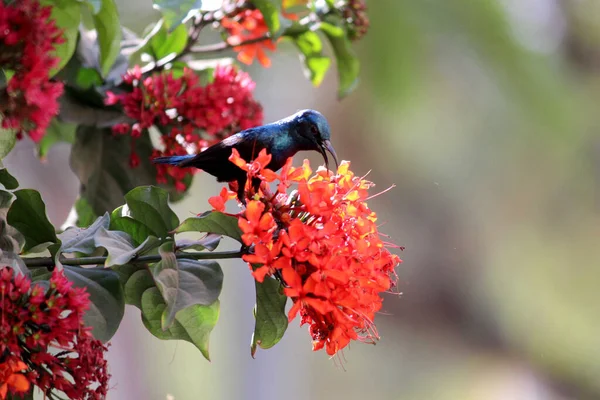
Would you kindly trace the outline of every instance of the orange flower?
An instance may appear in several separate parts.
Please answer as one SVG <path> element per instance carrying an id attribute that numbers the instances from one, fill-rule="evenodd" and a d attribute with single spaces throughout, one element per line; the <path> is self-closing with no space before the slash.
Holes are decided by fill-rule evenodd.
<path id="1" fill-rule="evenodd" d="M 248 202 L 245 214 L 245 217 L 240 217 L 238 222 L 239 226 L 243 233 L 242 235 L 242 239 L 246 245 L 265 243 L 269 243 L 272 239 L 272 235 L 277 226 L 273 217 L 270 213 L 264 213 L 265 204 L 259 201 L 252 200 Z"/>
<path id="2" fill-rule="evenodd" d="M 328 354 L 334 355 L 352 340 L 374 343 L 379 338 L 373 322 L 376 313 L 382 308 L 381 292 L 389 291 L 396 283 L 395 267 L 402 261 L 397 255 L 391 253 L 381 238 L 376 225 L 377 217 L 367 206 L 368 192 L 373 184 L 356 176 L 349 168 L 349 162 L 342 162 L 336 174 L 321 168 L 313 175 L 307 160 L 301 168 L 293 168 L 289 159 L 278 175 L 264 168 L 271 159 L 264 151 L 254 164 L 248 164 L 235 152 L 229 160 L 248 172 L 249 177 L 262 177 L 263 183 L 279 180 L 278 191 L 273 197 L 264 184 L 256 193 L 248 193 L 248 207 L 237 223 L 243 233 L 242 239 L 251 251 L 242 258 L 254 267 L 253 276 L 260 282 L 272 275 L 280 278 L 285 285 L 284 292 L 294 303 L 287 316 L 291 322 L 299 313 L 302 324 L 308 324 L 314 350 L 325 349 Z M 299 189 L 289 196 L 286 191 L 293 183 Z"/>
<path id="3" fill-rule="evenodd" d="M 224 212 L 225 210 L 225 203 L 229 200 L 236 199 L 236 193 L 231 191 L 224 187 L 218 196 L 214 196 L 209 198 L 209 203 L 215 211 Z"/>
<path id="4" fill-rule="evenodd" d="M 10 360 L 0 364 L 0 399 L 5 400 L 9 391 L 14 394 L 17 393 L 27 393 L 30 388 L 30 382 L 22 372 L 27 370 L 27 366 L 21 361 L 16 361 Z"/>
<path id="5" fill-rule="evenodd" d="M 257 58 L 261 65 L 268 68 L 272 65 L 264 50 L 265 48 L 272 51 L 276 50 L 276 45 L 272 40 L 266 37 L 269 31 L 262 14 L 259 10 L 244 10 L 232 18 L 225 17 L 221 20 L 221 24 L 227 31 L 229 35 L 227 42 L 233 46 L 234 51 L 238 52 L 238 60 L 243 63 L 249 65 Z M 248 41 L 252 43 L 243 43 Z M 264 40 L 259 39 L 264 38 Z"/>

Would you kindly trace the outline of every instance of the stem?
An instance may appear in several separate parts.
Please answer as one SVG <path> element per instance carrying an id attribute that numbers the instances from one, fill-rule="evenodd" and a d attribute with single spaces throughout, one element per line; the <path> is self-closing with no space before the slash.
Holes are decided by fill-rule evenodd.
<path id="1" fill-rule="evenodd" d="M 223 259 L 240 258 L 244 254 L 240 251 L 225 251 L 223 252 L 214 252 L 178 253 L 175 255 L 177 259 L 188 259 L 199 260 L 204 259 L 208 260 Z M 107 257 L 102 256 L 100 257 L 92 257 L 70 258 L 61 257 L 59 262 L 65 265 L 77 266 L 86 265 L 93 265 L 104 264 L 107 258 Z M 53 257 L 35 257 L 33 258 L 24 258 L 22 259 L 27 267 L 33 268 L 38 267 L 53 267 L 55 264 Z M 127 263 L 129 264 L 157 262 L 161 260 L 161 255 L 147 255 L 145 256 L 135 257 Z"/>

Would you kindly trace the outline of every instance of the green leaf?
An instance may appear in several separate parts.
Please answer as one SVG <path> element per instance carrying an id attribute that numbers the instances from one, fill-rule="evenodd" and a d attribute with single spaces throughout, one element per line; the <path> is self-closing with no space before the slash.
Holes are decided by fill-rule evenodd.
<path id="1" fill-rule="evenodd" d="M 91 225 L 97 218 L 97 217 L 88 201 L 84 198 L 79 197 L 76 201 L 74 205 L 75 210 L 77 214 L 77 220 L 76 225 L 79 227 L 86 227 Z"/>
<path id="2" fill-rule="evenodd" d="M 78 30 L 81 18 L 81 4 L 76 0 L 42 0 L 41 4 L 47 6 L 52 6 L 52 11 L 51 18 L 55 20 L 56 24 L 63 32 L 64 42 L 56 46 L 53 54 L 60 60 L 57 66 L 51 70 L 50 75 L 53 76 L 65 66 L 71 58 L 75 50 L 77 44 Z"/>
<path id="3" fill-rule="evenodd" d="M 122 34 L 118 11 L 114 0 L 102 0 L 102 5 L 99 12 L 93 15 L 94 25 L 98 34 L 98 39 L 100 50 L 100 67 L 102 75 L 106 77 L 118 56 L 120 51 L 120 43 Z"/>
<path id="4" fill-rule="evenodd" d="M 38 156 L 43 159 L 47 156 L 48 152 L 53 145 L 60 142 L 63 142 L 72 144 L 75 139 L 75 134 L 77 126 L 74 124 L 60 122 L 57 118 L 54 118 L 48 127 L 44 136 L 38 144 Z"/>
<path id="5" fill-rule="evenodd" d="M 288 298 L 282 292 L 281 284 L 275 279 L 267 277 L 262 283 L 255 282 L 256 290 L 256 297 L 255 316 L 256 322 L 251 344 L 251 354 L 253 358 L 258 345 L 264 349 L 271 348 L 281 340 L 288 326 L 288 318 L 285 312 L 285 306 Z"/>
<path id="6" fill-rule="evenodd" d="M 142 296 L 145 291 L 155 287 L 154 279 L 148 270 L 143 267 L 135 265 L 129 264 L 113 268 L 120 275 L 121 281 L 124 287 L 125 300 L 127 304 L 133 305 L 141 309 L 142 305 Z"/>
<path id="7" fill-rule="evenodd" d="M 154 8 L 160 11 L 163 15 L 166 28 L 173 29 L 177 27 L 182 23 L 184 23 L 200 10 L 202 9 L 203 0 L 153 0 Z"/>
<path id="8" fill-rule="evenodd" d="M 31 189 L 22 189 L 14 192 L 16 199 L 12 204 L 8 212 L 7 217 L 8 223 L 20 232 L 24 236 L 25 240 L 24 253 L 36 249 L 43 250 L 50 244 L 57 243 L 58 239 L 53 226 L 47 218 L 44 204 L 39 193 Z"/>
<path id="9" fill-rule="evenodd" d="M 152 186 L 136 187 L 125 195 L 126 202 L 129 208 L 129 214 L 132 218 L 141 222 L 152 230 L 158 237 L 162 238 L 167 237 L 169 233 L 179 225 L 179 220 L 176 214 L 170 208 L 168 202 L 169 197 L 167 192 L 160 188 Z"/>
<path id="10" fill-rule="evenodd" d="M 280 13 L 281 5 L 281 1 L 267 0 L 253 0 L 252 3 L 260 11 L 271 34 L 274 38 L 278 37 L 286 28 L 292 25 L 292 21 L 289 20 L 282 17 Z"/>
<path id="11" fill-rule="evenodd" d="M 125 232 L 130 235 L 134 243 L 137 245 L 141 244 L 148 237 L 155 233 L 143 223 L 130 217 L 122 215 L 123 206 L 118 207 L 120 208 L 115 209 L 111 215 L 110 229 Z"/>
<path id="12" fill-rule="evenodd" d="M 359 61 L 343 28 L 325 22 L 321 22 L 320 28 L 326 35 L 333 49 L 336 59 L 338 74 L 339 85 L 338 92 L 338 98 L 343 98 L 356 88 L 358 82 L 358 78 L 360 67 Z"/>
<path id="13" fill-rule="evenodd" d="M 205 232 L 228 236 L 242 243 L 241 235 L 241 231 L 238 226 L 238 219 L 235 217 L 214 211 L 212 212 L 207 212 L 200 216 L 187 218 L 175 231 L 176 233 L 189 232 Z"/>
<path id="14" fill-rule="evenodd" d="M 86 326 L 92 327 L 92 332 L 94 337 L 104 342 L 110 340 L 117 330 L 124 315 L 125 298 L 119 274 L 110 269 L 100 268 L 85 268 L 73 266 L 64 266 L 64 271 L 67 278 L 72 281 L 74 286 L 84 288 L 90 295 L 90 309 L 84 314 L 84 322 Z M 34 272 L 34 282 L 47 282 L 51 276 L 51 272 L 46 270 L 36 269 Z"/>
<path id="15" fill-rule="evenodd" d="M 300 51 L 300 56 L 304 63 L 305 75 L 310 79 L 314 86 L 319 86 L 324 78 L 326 73 L 330 67 L 331 61 L 328 57 L 323 55 L 323 48 L 321 39 L 318 34 L 312 31 L 307 31 L 298 35 L 293 38 L 294 42 Z"/>
<path id="16" fill-rule="evenodd" d="M 78 126 L 76 139 L 71 152 L 71 167 L 79 179 L 82 185 L 80 197 L 87 201 L 96 215 L 103 215 L 106 210 L 110 212 L 122 204 L 124 194 L 137 186 L 155 183 L 156 169 L 149 160 L 152 152 L 152 148 L 149 138 L 145 135 L 137 140 L 135 147 L 141 161 L 140 165 L 132 170 L 128 162 L 131 149 L 131 138 L 127 136 L 113 137 L 110 127 L 102 129 L 90 126 Z"/>
<path id="17" fill-rule="evenodd" d="M 94 223 L 87 228 L 74 227 L 70 227 L 57 236 L 62 242 L 59 252 L 66 253 L 72 253 L 76 252 L 86 254 L 90 254 L 95 251 L 98 246 L 95 243 L 94 235 L 101 229 L 108 229 L 110 222 L 110 218 L 107 212 L 102 217 L 98 218 Z"/>
<path id="18" fill-rule="evenodd" d="M 8 130 L 0 128 L 0 159 L 2 159 L 8 155 L 16 143 L 16 132 L 12 130 Z M 1 123 L 1 116 L 0 121 Z"/>
<path id="19" fill-rule="evenodd" d="M 210 333 L 218 321 L 220 304 L 218 300 L 209 306 L 195 305 L 182 310 L 177 313 L 174 324 L 165 332 L 162 328 L 162 316 L 165 312 L 166 306 L 160 291 L 156 288 L 150 288 L 143 293 L 141 302 L 142 318 L 143 322 L 146 327 L 152 334 L 160 339 L 167 340 L 181 339 L 193 343 L 202 353 L 207 360 L 210 360 L 208 348 L 209 346 L 209 337 Z"/>
<path id="20" fill-rule="evenodd" d="M 161 320 L 163 331 L 173 324 L 176 314 L 180 311 L 194 305 L 203 305 L 208 306 L 217 300 L 222 288 L 223 278 L 223 273 L 218 263 L 211 261 L 204 261 L 183 259 L 177 260 L 175 255 L 173 242 L 163 244 L 160 248 L 161 261 L 153 265 L 150 270 L 167 306 Z"/>
<path id="21" fill-rule="evenodd" d="M 94 237 L 95 247 L 104 247 L 108 252 L 108 256 L 105 262 L 105 267 L 110 267 L 118 265 L 124 265 L 137 256 L 142 255 L 157 247 L 161 243 L 156 237 L 152 236 L 147 237 L 143 243 L 135 247 L 131 238 L 127 233 L 119 231 L 109 231 L 102 227 L 99 228 Z"/>
<path id="22" fill-rule="evenodd" d="M 261 13 L 268 28 L 271 34 L 274 35 L 279 31 L 281 26 L 280 21 L 278 8 L 272 0 L 253 0 L 253 3 Z"/>
<path id="23" fill-rule="evenodd" d="M 105 342 L 109 340 L 116 333 L 124 314 L 124 307 L 125 303 L 123 289 L 117 273 L 109 269 L 99 268 L 85 268 L 68 266 L 64 266 L 66 276 L 73 282 L 76 287 L 84 287 L 90 295 L 90 308 L 86 313 L 84 317 L 85 325 L 93 328 L 92 332 L 95 338 Z"/>
<path id="24" fill-rule="evenodd" d="M 151 37 L 149 44 L 153 57 L 157 60 L 161 59 L 173 53 L 180 54 L 185 48 L 188 38 L 188 32 L 185 25 L 180 25 L 171 32 L 169 33 L 163 24 L 161 24 L 155 35 Z"/>
<path id="25" fill-rule="evenodd" d="M 82 89 L 88 89 L 94 86 L 100 86 L 104 83 L 101 75 L 97 69 L 93 68 L 85 67 L 81 67 L 77 72 L 75 80 L 77 85 Z"/>
<path id="26" fill-rule="evenodd" d="M 10 174 L 6 168 L 2 168 L 1 170 L 0 168 L 0 184 L 2 184 L 5 188 L 9 190 L 13 190 L 17 188 L 19 184 L 17 180 Z"/>

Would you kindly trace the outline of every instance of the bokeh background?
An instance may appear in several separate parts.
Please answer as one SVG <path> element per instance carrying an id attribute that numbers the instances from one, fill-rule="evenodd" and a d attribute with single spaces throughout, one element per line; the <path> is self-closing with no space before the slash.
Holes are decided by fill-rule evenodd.
<path id="1" fill-rule="evenodd" d="M 190 343 L 161 342 L 143 329 L 138 310 L 128 306 L 124 323 L 112 342 L 109 356 L 113 377 L 109 400 L 216 399 L 394 399 L 527 400 L 600 398 L 600 91 L 600 0 L 373 0 L 369 2 L 372 28 L 357 48 L 363 64 L 359 89 L 340 103 L 335 97 L 336 79 L 334 69 L 320 88 L 313 88 L 305 78 L 292 45 L 281 45 L 270 69 L 249 68 L 257 83 L 256 96 L 264 105 L 268 122 L 307 107 L 321 110 L 331 122 L 334 143 L 341 158 L 352 160 L 353 169 L 360 174 L 372 171 L 370 177 L 382 190 L 395 183 L 395 189 L 370 201 L 395 243 L 406 247 L 399 270 L 401 296 L 386 296 L 383 311 L 376 320 L 382 339 L 376 346 L 353 344 L 346 352 L 344 366 L 310 349 L 310 336 L 294 322 L 279 345 L 250 358 L 249 346 L 253 325 L 254 284 L 245 265 L 240 261 L 222 262 L 225 277 L 220 320 L 211 337 L 211 364 Z M 68 167 L 68 145 L 56 146 L 43 164 L 36 159 L 31 144 L 22 140 L 5 163 L 25 187 L 38 187 L 47 203 L 49 216 L 59 226 L 66 218 L 79 185 Z M 182 218 L 207 209 L 207 198 L 219 188 L 210 176 L 199 174 L 188 198 L 174 208 Z M 123 24 L 139 32 L 156 17 L 149 0 L 120 0 Z M 307 157 L 317 162 L 318 156 L 299 154 L 297 160 Z"/>

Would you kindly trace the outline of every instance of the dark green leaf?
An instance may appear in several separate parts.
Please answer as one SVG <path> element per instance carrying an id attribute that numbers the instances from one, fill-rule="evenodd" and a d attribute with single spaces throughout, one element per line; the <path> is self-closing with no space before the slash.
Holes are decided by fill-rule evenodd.
<path id="1" fill-rule="evenodd" d="M 20 394 L 14 394 L 14 395 L 9 392 L 7 394 L 7 400 L 34 400 L 34 396 L 33 394 L 34 390 L 33 386 L 30 391 L 27 393 L 23 395 L 19 393 Z"/>
<path id="2" fill-rule="evenodd" d="M 124 290 L 126 303 L 133 305 L 141 309 L 142 307 L 142 296 L 145 291 L 152 288 L 156 289 L 153 278 L 149 271 L 144 266 L 141 270 L 139 266 L 129 264 L 127 265 L 115 267 L 115 271 L 120 275 Z"/>
<path id="3" fill-rule="evenodd" d="M 189 232 L 205 232 L 228 236 L 242 243 L 241 232 L 238 226 L 238 218 L 218 212 L 208 212 L 198 217 L 191 217 L 185 220 L 175 231 L 176 233 Z"/>
<path id="4" fill-rule="evenodd" d="M 141 306 L 143 323 L 150 332 L 157 337 L 164 340 L 168 340 L 179 339 L 188 341 L 194 344 L 202 353 L 206 359 L 210 360 L 208 348 L 209 346 L 209 337 L 210 333 L 218 321 L 219 313 L 219 301 L 214 302 L 211 306 L 194 305 L 178 312 L 175 318 L 173 325 L 167 330 L 163 332 L 162 325 L 162 316 L 165 312 L 166 306 L 160 291 L 156 288 L 152 288 L 145 291 L 142 296 Z"/>
<path id="5" fill-rule="evenodd" d="M 129 208 L 129 215 L 147 226 L 160 238 L 164 238 L 179 225 L 179 220 L 176 214 L 170 208 L 168 202 L 168 193 L 164 190 L 160 188 L 152 186 L 136 187 L 125 195 L 126 202 Z"/>
<path id="6" fill-rule="evenodd" d="M 149 160 L 152 151 L 152 147 L 149 139 L 146 135 L 136 141 L 135 147 L 141 161 L 140 165 L 134 169 L 130 167 L 128 162 L 131 146 L 131 138 L 126 136 L 113 137 L 110 128 L 101 129 L 89 126 L 78 126 L 76 140 L 71 153 L 71 167 L 82 184 L 81 195 L 89 204 L 96 215 L 101 215 L 107 211 L 111 211 L 123 204 L 123 195 L 138 185 L 148 185 L 155 181 L 156 170 Z"/>
<path id="7" fill-rule="evenodd" d="M 188 36 L 188 32 L 185 25 L 180 25 L 171 32 L 169 33 L 162 23 L 161 26 L 156 33 L 149 41 L 150 49 L 154 58 L 157 60 L 161 59 L 173 53 L 180 54 L 184 49 L 187 43 Z"/>
<path id="8" fill-rule="evenodd" d="M 125 299 L 122 286 L 119 275 L 110 269 L 100 268 L 85 268 L 73 266 L 64 266 L 65 274 L 69 280 L 73 282 L 74 286 L 85 288 L 90 295 L 90 309 L 85 313 L 84 320 L 85 325 L 93 328 L 92 332 L 94 337 L 104 342 L 108 341 L 115 333 L 120 324 L 124 314 Z M 33 271 L 33 280 L 36 282 L 47 282 L 51 276 L 51 272 L 38 268 Z"/>
<path id="9" fill-rule="evenodd" d="M 74 205 L 75 210 L 77 214 L 77 220 L 76 225 L 79 227 L 86 227 L 90 225 L 95 221 L 97 217 L 87 200 L 84 198 L 78 198 Z"/>
<path id="10" fill-rule="evenodd" d="M 2 168 L 1 170 L 0 168 L 0 184 L 2 184 L 5 188 L 9 190 L 13 190 L 17 188 L 19 184 L 17 180 L 10 174 L 6 168 Z"/>
<path id="11" fill-rule="evenodd" d="M 86 254 L 90 254 L 95 251 L 98 246 L 95 243 L 94 235 L 101 229 L 108 229 L 110 222 L 110 218 L 107 212 L 102 217 L 98 218 L 92 225 L 87 228 L 73 227 L 69 228 L 57 236 L 62 242 L 59 252 L 66 253 L 72 253 L 76 252 Z"/>
<path id="12" fill-rule="evenodd" d="M 74 53 L 77 43 L 78 30 L 81 17 L 81 4 L 76 0 L 42 0 L 41 5 L 52 6 L 52 12 L 51 17 L 55 20 L 56 24 L 63 32 L 64 42 L 55 47 L 54 55 L 59 59 L 59 64 L 49 73 L 53 76 L 66 65 Z"/>
<path id="13" fill-rule="evenodd" d="M 0 128 L 0 159 L 2 159 L 8 155 L 14 146 L 16 142 L 16 132 L 12 130 L 8 130 Z M 1 123 L 1 116 L 0 121 Z"/>
<path id="14" fill-rule="evenodd" d="M 57 118 L 54 118 L 47 129 L 45 134 L 38 144 L 38 156 L 43 159 L 48 153 L 48 152 L 53 145 L 59 142 L 73 143 L 75 139 L 76 125 L 67 123 L 60 122 Z"/>
<path id="15" fill-rule="evenodd" d="M 113 230 L 123 231 L 130 235 L 136 245 L 141 244 L 149 236 L 154 235 L 154 232 L 143 223 L 130 217 L 122 215 L 123 205 L 112 212 L 111 219 L 110 229 Z"/>
<path id="16" fill-rule="evenodd" d="M 109 231 L 104 228 L 99 228 L 94 237 L 96 247 L 104 247 L 108 252 L 108 256 L 105 262 L 105 267 L 110 267 L 118 265 L 124 265 L 137 256 L 142 255 L 151 250 L 156 248 L 160 243 L 156 237 L 150 236 L 139 246 L 135 247 L 132 239 L 127 233 L 119 231 Z"/>
<path id="17" fill-rule="evenodd" d="M 312 31 L 307 31 L 294 37 L 294 41 L 301 53 L 301 57 L 304 63 L 305 69 L 305 73 L 315 86 L 319 86 L 330 66 L 331 61 L 328 57 L 323 55 L 323 48 L 321 39 L 318 34 Z"/>
<path id="18" fill-rule="evenodd" d="M 99 71 L 94 68 L 89 68 L 83 67 L 78 70 L 75 78 L 77 85 L 83 89 L 88 89 L 93 86 L 100 86 L 104 83 Z"/>
<path id="19" fill-rule="evenodd" d="M 338 92 L 338 97 L 342 98 L 349 94 L 357 86 L 360 67 L 358 59 L 343 28 L 324 22 L 320 24 L 320 29 L 324 32 L 332 46 L 336 59 L 338 74 L 339 85 Z"/>
<path id="20" fill-rule="evenodd" d="M 159 252 L 162 260 L 151 267 L 151 272 L 167 306 L 161 320 L 163 331 L 171 326 L 178 312 L 193 305 L 203 305 L 208 306 L 217 300 L 222 288 L 223 278 L 223 273 L 218 263 L 211 261 L 206 261 L 176 259 L 173 243 L 169 242 L 161 246 Z"/>
<path id="21" fill-rule="evenodd" d="M 173 29 L 185 22 L 201 9 L 203 1 L 201 0 L 153 0 L 154 8 L 160 11 L 163 15 L 166 28 Z"/>
<path id="22" fill-rule="evenodd" d="M 122 35 L 118 11 L 114 0 L 102 0 L 102 5 L 100 10 L 97 14 L 93 15 L 94 24 L 98 35 L 98 41 L 100 49 L 100 69 L 103 77 L 107 75 L 118 56 L 120 51 L 120 43 Z"/>
<path id="23" fill-rule="evenodd" d="M 40 195 L 37 191 L 30 189 L 22 189 L 14 192 L 16 199 L 12 204 L 8 212 L 7 217 L 8 223 L 20 232 L 25 238 L 24 252 L 33 251 L 41 251 L 50 245 L 58 241 L 54 228 L 46 216 L 45 205 L 42 200 Z"/>
<path id="24" fill-rule="evenodd" d="M 105 342 L 109 340 L 116 332 L 124 315 L 124 307 L 125 303 L 123 289 L 117 273 L 109 269 L 99 268 L 82 268 L 78 267 L 64 266 L 65 272 L 68 278 L 78 287 L 85 287 L 90 295 L 90 308 L 86 313 L 84 317 L 85 324 L 93 328 L 92 332 L 95 338 Z"/>
<path id="25" fill-rule="evenodd" d="M 287 297 L 282 292 L 281 284 L 275 279 L 267 277 L 262 283 L 255 282 L 256 290 L 256 297 L 255 316 L 256 322 L 251 344 L 251 353 L 253 358 L 258 345 L 264 349 L 271 348 L 281 340 L 288 326 L 288 318 L 285 312 L 285 308 Z"/>

